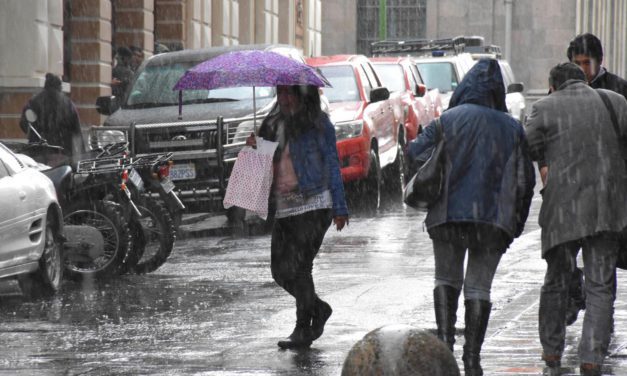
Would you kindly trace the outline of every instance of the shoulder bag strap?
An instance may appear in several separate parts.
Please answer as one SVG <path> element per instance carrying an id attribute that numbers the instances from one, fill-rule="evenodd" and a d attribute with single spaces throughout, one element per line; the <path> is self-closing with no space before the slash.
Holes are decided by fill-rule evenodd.
<path id="1" fill-rule="evenodd" d="M 439 140 L 444 138 L 443 133 L 442 125 L 441 122 L 440 117 L 437 117 L 435 120 L 435 127 L 436 125 L 435 131 L 436 129 L 434 144 L 436 144 L 440 141 Z"/>
<path id="2" fill-rule="evenodd" d="M 619 139 L 621 139 L 622 138 L 620 132 L 617 118 L 616 113 L 610 99 L 607 95 L 606 93 L 601 90 L 596 90 L 596 91 L 599 95 L 603 101 L 610 115 L 613 127 L 616 134 Z"/>

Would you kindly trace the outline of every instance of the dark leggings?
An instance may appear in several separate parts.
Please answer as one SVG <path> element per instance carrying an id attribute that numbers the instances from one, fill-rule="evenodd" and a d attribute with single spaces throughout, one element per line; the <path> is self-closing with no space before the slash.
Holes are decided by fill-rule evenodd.
<path id="1" fill-rule="evenodd" d="M 332 221 L 332 215 L 330 209 L 323 209 L 304 213 L 300 215 L 276 219 L 273 227 L 271 243 L 271 270 L 273 278 L 279 286 L 283 287 L 290 294 L 295 297 L 297 310 L 309 312 L 313 310 L 317 296 L 315 290 L 312 275 L 313 261 L 319 250 L 325 235 Z"/>

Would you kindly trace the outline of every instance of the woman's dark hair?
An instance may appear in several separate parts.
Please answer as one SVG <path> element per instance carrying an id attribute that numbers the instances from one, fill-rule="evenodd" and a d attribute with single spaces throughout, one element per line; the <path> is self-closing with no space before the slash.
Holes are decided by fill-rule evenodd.
<path id="1" fill-rule="evenodd" d="M 577 36 L 571 41 L 567 50 L 567 56 L 570 62 L 572 61 L 575 55 L 585 55 L 595 59 L 600 63 L 603 58 L 603 50 L 601 42 L 596 36 L 590 33 L 585 33 Z"/>
<path id="2" fill-rule="evenodd" d="M 45 78 L 44 88 L 54 90 L 61 91 L 62 86 L 62 82 L 60 78 L 54 74 L 50 73 L 46 73 Z"/>
<path id="3" fill-rule="evenodd" d="M 311 85 L 284 85 L 290 92 L 298 98 L 303 105 L 300 111 L 292 116 L 284 115 L 280 110 L 280 108 L 278 100 L 263 121 L 259 129 L 259 135 L 270 140 L 275 140 L 277 120 L 282 119 L 285 123 L 286 136 L 289 138 L 294 138 L 310 129 L 315 128 L 322 132 L 324 129 L 324 125 L 320 118 L 322 116 L 327 116 L 322 111 L 319 91 L 318 87 Z"/>
<path id="4" fill-rule="evenodd" d="M 318 120 L 322 112 L 321 108 L 320 95 L 317 87 L 312 85 L 292 85 L 287 86 L 288 90 L 301 101 L 302 107 L 300 111 L 286 120 L 286 135 L 294 137 L 312 128 L 316 128 L 322 131 L 323 129 L 323 124 Z"/>

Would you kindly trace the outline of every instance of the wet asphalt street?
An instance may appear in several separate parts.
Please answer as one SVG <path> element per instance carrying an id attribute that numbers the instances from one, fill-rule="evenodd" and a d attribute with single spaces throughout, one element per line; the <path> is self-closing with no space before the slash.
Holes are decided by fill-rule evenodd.
<path id="1" fill-rule="evenodd" d="M 345 231 L 330 230 L 315 263 L 314 278 L 319 295 L 333 306 L 334 312 L 326 326 L 324 335 L 305 351 L 278 350 L 275 342 L 291 333 L 295 318 L 293 299 L 273 282 L 269 270 L 269 235 L 236 237 L 227 235 L 179 240 L 169 261 L 154 273 L 141 276 L 125 276 L 100 284 L 66 282 L 64 293 L 50 301 L 28 301 L 22 298 L 16 284 L 4 283 L 0 300 L 0 375 L 339 375 L 346 354 L 354 343 L 371 330 L 387 324 L 405 324 L 424 329 L 435 328 L 432 304 L 433 255 L 427 233 L 422 230 L 423 214 L 409 209 L 397 208 L 376 217 L 354 217 Z M 538 297 L 545 266 L 540 257 L 537 220 L 540 198 L 536 194 L 525 234 L 515 242 L 503 258 L 493 286 L 493 311 L 482 355 L 486 375 L 542 375 L 537 327 Z M 627 375 L 627 333 L 622 329 L 627 322 L 627 308 L 619 302 L 627 300 L 619 289 L 616 330 L 606 374 Z M 577 374 L 576 345 L 581 327 L 581 318 L 568 331 L 564 374 Z M 458 335 L 455 353 L 460 365 L 463 336 Z M 457 328 L 463 328 L 463 305 L 461 301 Z"/>

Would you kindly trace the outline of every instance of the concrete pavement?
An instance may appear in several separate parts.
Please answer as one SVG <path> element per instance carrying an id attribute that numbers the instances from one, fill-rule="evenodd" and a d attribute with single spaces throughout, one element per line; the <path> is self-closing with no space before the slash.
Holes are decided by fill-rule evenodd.
<path id="1" fill-rule="evenodd" d="M 540 257 L 540 230 L 537 224 L 537 216 L 542 198 L 537 194 L 534 199 L 529 220 L 524 234 L 514 242 L 503 258 L 494 281 L 492 293 L 493 309 L 482 353 L 482 363 L 486 375 L 543 375 L 544 363 L 540 358 L 542 351 L 538 336 L 538 315 L 539 295 L 546 265 Z M 627 272 L 619 270 L 618 275 L 619 284 L 615 315 L 615 331 L 610 348 L 610 354 L 604 367 L 604 375 L 627 375 L 627 300 L 627 289 L 620 289 L 620 282 L 627 278 Z M 195 220 L 190 218 L 183 226 L 182 236 L 189 238 L 214 234 L 232 234 L 234 230 L 229 227 L 223 216 L 210 216 Z M 583 317 L 582 311 L 576 323 L 567 328 L 566 347 L 563 362 L 563 375 L 579 375 L 577 347 L 580 336 Z M 432 312 L 417 312 L 404 323 L 420 328 L 434 329 L 435 325 Z M 458 332 L 454 354 L 462 371 L 461 354 L 462 356 L 464 317 L 463 302 L 460 298 L 460 308 L 458 312 Z M 371 297 L 364 300 L 383 299 L 390 299 L 390 286 L 373 286 L 373 288 L 354 293 Z M 420 270 L 422 275 L 419 279 L 432 278 L 432 258 L 423 260 Z M 335 321 L 355 321 L 355 307 L 352 307 L 353 314 L 343 318 L 339 309 L 334 314 Z M 407 216 L 411 218 L 415 217 L 422 223 L 422 216 L 407 209 Z M 431 299 L 430 291 L 418 293 L 424 299 Z M 420 311 L 433 305 L 430 303 L 421 305 Z M 333 231 L 328 236 L 341 237 Z M 356 311 L 368 310 L 367 305 Z M 398 284 L 405 283 L 399 277 Z M 334 330 L 332 322 L 329 330 Z"/>

